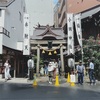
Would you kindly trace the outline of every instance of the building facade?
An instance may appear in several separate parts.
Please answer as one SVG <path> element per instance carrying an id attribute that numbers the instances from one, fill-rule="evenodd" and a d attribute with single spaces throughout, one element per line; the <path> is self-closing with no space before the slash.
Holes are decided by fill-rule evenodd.
<path id="1" fill-rule="evenodd" d="M 63 53 L 65 49 L 66 51 L 66 40 L 64 40 L 64 34 L 62 28 L 56 28 L 52 26 L 46 25 L 48 26 L 43 26 L 39 25 L 34 31 L 32 36 L 31 37 L 30 43 L 31 45 L 31 51 L 36 57 L 37 55 L 37 61 L 35 67 L 36 65 L 36 72 L 39 73 L 40 68 L 41 64 L 40 63 L 40 59 L 43 59 L 43 61 L 47 61 L 49 62 L 51 60 L 56 59 L 57 62 L 58 58 L 60 58 L 62 63 L 62 72 L 64 72 L 64 60 Z M 50 44 L 47 43 L 51 43 L 51 46 Z M 49 48 L 48 46 L 49 45 Z"/>
<path id="2" fill-rule="evenodd" d="M 15 77 L 19 75 L 21 72 L 22 74 L 23 66 L 23 52 L 22 54 L 23 49 L 22 45 L 23 43 L 23 16 L 25 12 L 26 14 L 26 9 L 25 0 L 0 0 L 0 66 L 2 67 L 6 59 L 10 59 L 12 67 L 11 70 L 12 68 L 12 76 Z M 1 74 L 1 70 L 0 72 Z"/>
<path id="3" fill-rule="evenodd" d="M 67 13 L 71 13 L 75 14 L 80 13 L 83 15 L 81 16 L 82 18 L 83 19 L 94 14 L 99 11 L 100 3 L 100 1 L 98 0 L 92 0 L 92 3 L 91 0 L 60 0 L 58 1 L 59 5 L 59 6 L 58 10 L 59 8 L 58 17 L 59 15 L 57 22 L 59 22 L 59 26 L 63 28 L 64 29 L 64 33 L 68 34 L 67 33 L 67 23 L 66 25 L 67 21 Z"/>
<path id="4" fill-rule="evenodd" d="M 64 32 L 66 35 L 66 41 L 67 39 L 68 32 L 66 31 L 68 30 L 67 27 L 68 23 L 67 25 L 67 14 L 69 13 L 73 13 L 74 17 L 73 15 L 73 19 L 76 14 L 81 14 L 81 23 L 82 35 L 82 39 L 87 39 L 91 36 L 92 36 L 96 39 L 97 37 L 100 33 L 100 0 L 91 0 L 93 1 L 89 0 L 60 0 L 58 1 L 59 5 L 58 9 L 58 13 L 59 14 L 55 13 L 58 18 L 54 18 L 59 20 L 55 21 L 57 20 L 53 21 L 56 23 L 59 22 L 59 25 L 58 26 L 62 27 L 64 31 Z M 74 37 L 74 44 L 75 48 L 74 46 L 75 51 L 76 53 L 76 51 L 79 47 L 80 49 L 78 40 L 77 36 L 77 32 L 75 28 L 75 18 L 73 24 L 74 28 L 73 26 L 74 32 L 73 31 Z M 77 56 L 79 57 L 75 57 L 75 58 L 76 63 L 79 59 L 80 58 L 82 58 L 82 54 L 79 56 L 81 57 Z M 67 51 L 66 54 L 67 56 Z"/>
<path id="5" fill-rule="evenodd" d="M 59 16 L 58 12 L 59 14 L 59 3 L 57 3 L 54 8 L 54 25 L 55 27 L 59 27 L 59 21 L 58 20 Z"/>

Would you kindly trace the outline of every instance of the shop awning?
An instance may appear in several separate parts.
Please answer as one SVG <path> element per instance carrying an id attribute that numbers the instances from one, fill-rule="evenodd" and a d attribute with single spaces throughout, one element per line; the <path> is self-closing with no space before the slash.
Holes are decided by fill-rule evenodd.
<path id="1" fill-rule="evenodd" d="M 94 8 L 89 9 L 83 12 L 81 12 L 81 19 L 83 19 L 87 17 L 91 16 L 99 12 L 100 10 L 100 5 Z"/>

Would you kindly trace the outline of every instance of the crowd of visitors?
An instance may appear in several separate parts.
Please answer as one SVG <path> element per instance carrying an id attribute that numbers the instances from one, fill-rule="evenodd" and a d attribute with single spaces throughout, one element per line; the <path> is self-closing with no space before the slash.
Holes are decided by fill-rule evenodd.
<path id="1" fill-rule="evenodd" d="M 40 75 L 44 75 L 49 77 L 49 83 L 52 84 L 52 79 L 54 78 L 55 80 L 56 75 L 61 75 L 61 63 L 60 59 L 58 59 L 58 63 L 55 59 L 53 61 L 49 61 L 48 64 L 44 64 L 44 67 L 41 67 L 40 71 Z"/>
<path id="2" fill-rule="evenodd" d="M 96 85 L 95 77 L 94 72 L 94 65 L 93 60 L 90 60 L 88 66 L 89 67 L 85 67 L 80 59 L 79 64 L 77 64 L 75 69 L 76 69 L 74 73 L 77 74 L 78 78 L 77 76 L 77 83 L 83 85 L 84 81 L 84 76 L 87 69 L 89 77 L 90 83 L 90 85 Z M 48 76 L 49 78 L 49 83 L 52 84 L 52 79 L 55 79 L 56 75 L 62 76 L 61 75 L 61 61 L 62 60 L 58 59 L 58 63 L 56 60 L 51 61 L 47 64 L 43 65 L 45 66 L 41 68 L 40 73 L 42 75 Z"/>
<path id="3" fill-rule="evenodd" d="M 95 77 L 94 66 L 93 60 L 89 60 L 89 64 L 87 68 L 85 68 L 85 67 L 82 63 L 82 61 L 79 61 L 79 63 L 76 67 L 76 72 L 78 75 L 78 84 L 81 84 L 82 85 L 84 81 L 84 78 L 85 70 L 88 70 L 89 79 L 90 81 L 90 85 L 96 85 Z"/>
<path id="4" fill-rule="evenodd" d="M 96 85 L 96 82 L 94 70 L 95 66 L 94 65 L 93 60 L 89 60 L 89 64 L 88 65 L 90 66 L 86 67 L 84 66 L 81 60 L 80 59 L 78 66 L 77 64 L 76 69 L 74 73 L 78 75 L 77 80 L 79 85 L 80 83 L 82 85 L 84 82 L 84 78 L 85 70 L 88 70 L 89 79 L 90 81 L 90 85 Z M 52 79 L 55 79 L 56 75 L 57 75 L 61 76 L 61 61 L 59 58 L 57 62 L 55 59 L 53 61 L 49 61 L 49 62 L 44 64 L 44 67 L 41 67 L 40 71 L 40 75 L 47 76 L 48 76 L 49 83 L 52 84 Z M 4 73 L 5 81 L 6 81 L 10 79 L 11 79 L 10 71 L 11 65 L 8 59 L 7 59 L 5 63 L 4 64 Z M 29 61 L 30 63 L 31 59 L 30 58 L 28 61 L 28 66 L 29 68 L 33 67 L 34 64 L 32 64 L 30 65 Z"/>

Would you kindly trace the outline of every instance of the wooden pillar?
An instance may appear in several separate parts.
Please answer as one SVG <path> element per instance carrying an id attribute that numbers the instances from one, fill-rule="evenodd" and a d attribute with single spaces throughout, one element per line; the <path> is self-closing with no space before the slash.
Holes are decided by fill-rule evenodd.
<path id="1" fill-rule="evenodd" d="M 61 65 L 61 69 L 63 73 L 64 71 L 64 63 L 63 52 L 63 48 L 61 43 L 60 45 L 60 53 Z"/>
<path id="2" fill-rule="evenodd" d="M 19 69 L 20 61 L 18 59 L 18 64 L 17 71 L 17 75 L 19 75 Z"/>
<path id="3" fill-rule="evenodd" d="M 39 68 L 40 56 L 40 48 L 38 43 L 37 50 L 37 64 L 36 71 L 37 75 L 39 72 Z"/>
<path id="4" fill-rule="evenodd" d="M 16 59 L 14 59 L 14 78 L 16 78 Z"/>

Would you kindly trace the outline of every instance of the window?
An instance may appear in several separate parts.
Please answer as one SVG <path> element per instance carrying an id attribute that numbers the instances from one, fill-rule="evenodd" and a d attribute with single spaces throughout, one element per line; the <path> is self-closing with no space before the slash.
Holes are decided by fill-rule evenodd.
<path id="1" fill-rule="evenodd" d="M 20 11 L 19 14 L 19 19 L 22 23 L 22 15 Z"/>
<path id="2" fill-rule="evenodd" d="M 1 14 L 2 10 L 0 8 L 0 16 L 1 18 Z"/>

